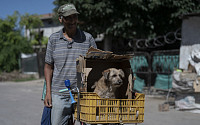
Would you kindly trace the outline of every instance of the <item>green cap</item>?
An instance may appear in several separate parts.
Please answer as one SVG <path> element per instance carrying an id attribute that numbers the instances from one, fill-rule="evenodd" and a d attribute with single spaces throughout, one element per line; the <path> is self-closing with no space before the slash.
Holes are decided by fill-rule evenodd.
<path id="1" fill-rule="evenodd" d="M 65 4 L 61 6 L 60 7 L 58 10 L 58 15 L 61 16 L 68 16 L 74 14 L 79 14 L 79 11 L 78 13 L 74 5 L 72 4 Z"/>

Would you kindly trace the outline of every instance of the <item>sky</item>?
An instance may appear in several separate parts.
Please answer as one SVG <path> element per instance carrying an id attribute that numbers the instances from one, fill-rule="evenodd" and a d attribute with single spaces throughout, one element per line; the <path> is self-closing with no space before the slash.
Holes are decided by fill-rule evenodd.
<path id="1" fill-rule="evenodd" d="M 22 15 L 26 14 L 24 13 L 35 14 L 39 14 L 37 15 L 43 14 L 52 13 L 52 12 L 55 7 L 55 5 L 53 5 L 53 1 L 55 0 L 0 0 L 0 17 L 1 19 L 5 19 L 8 15 L 11 15 L 15 12 L 13 11 L 17 11 Z"/>

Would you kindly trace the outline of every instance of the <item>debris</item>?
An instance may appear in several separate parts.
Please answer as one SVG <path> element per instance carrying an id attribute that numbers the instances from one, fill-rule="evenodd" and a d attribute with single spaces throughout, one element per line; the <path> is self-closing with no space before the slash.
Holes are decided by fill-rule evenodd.
<path id="1" fill-rule="evenodd" d="M 183 99 L 176 101 L 175 102 L 176 109 L 182 111 L 189 111 L 195 113 L 200 113 L 200 104 L 195 103 L 195 98 L 192 96 L 188 96 Z"/>
<path id="2" fill-rule="evenodd" d="M 159 104 L 159 110 L 160 112 L 169 111 L 169 104 L 167 103 L 163 103 L 165 104 Z"/>

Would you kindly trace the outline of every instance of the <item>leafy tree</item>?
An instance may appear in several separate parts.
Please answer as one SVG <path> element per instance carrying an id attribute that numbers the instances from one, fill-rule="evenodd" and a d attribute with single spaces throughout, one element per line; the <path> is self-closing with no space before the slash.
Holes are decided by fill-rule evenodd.
<path id="1" fill-rule="evenodd" d="M 40 38 L 41 44 L 42 45 L 47 45 L 48 41 L 48 37 L 42 37 Z M 39 44 L 39 40 L 37 38 L 33 38 L 35 39 L 31 40 L 31 45 L 38 45 Z"/>
<path id="2" fill-rule="evenodd" d="M 45 42 L 46 44 L 46 38 L 44 38 L 41 31 L 40 32 L 40 27 L 43 26 L 43 23 L 39 17 L 39 15 L 35 14 L 31 15 L 27 13 L 26 14 L 21 16 L 21 18 L 20 23 L 19 23 L 21 27 L 25 27 L 25 35 L 28 39 L 29 37 L 29 39 L 31 43 L 31 45 L 39 45 L 40 48 L 39 51 L 42 51 L 42 46 Z M 28 33 L 29 30 L 29 35 Z"/>
<path id="3" fill-rule="evenodd" d="M 79 17 L 80 23 L 81 28 L 91 33 L 95 36 L 98 34 L 104 33 L 107 39 L 107 37 L 115 38 L 115 40 L 127 39 L 140 38 L 149 38 L 165 34 L 170 31 L 175 31 L 176 29 L 181 27 L 181 21 L 180 16 L 183 14 L 198 12 L 200 12 L 200 6 L 198 0 L 143 0 L 66 0 L 55 0 L 54 3 L 55 7 L 54 11 L 56 12 L 59 6 L 68 2 L 70 3 L 74 3 L 80 13 Z"/>
<path id="4" fill-rule="evenodd" d="M 21 27 L 25 27 L 26 34 L 25 35 L 25 36 L 29 36 L 28 35 L 27 31 L 30 31 L 30 38 L 35 37 L 33 36 L 39 37 L 39 35 L 37 31 L 34 31 L 34 28 L 38 28 L 42 26 L 43 24 L 38 15 L 36 14 L 31 15 L 27 13 L 26 14 L 21 16 L 21 18 L 20 23 L 19 23 Z"/>
<path id="5" fill-rule="evenodd" d="M 4 71 L 9 72 L 19 68 L 19 64 L 18 60 L 21 53 L 27 53 L 32 52 L 32 49 L 27 39 L 25 38 L 21 35 L 21 31 L 18 26 L 19 14 L 20 13 L 16 12 L 11 16 L 9 16 L 5 19 L 0 19 L 0 71 Z"/>

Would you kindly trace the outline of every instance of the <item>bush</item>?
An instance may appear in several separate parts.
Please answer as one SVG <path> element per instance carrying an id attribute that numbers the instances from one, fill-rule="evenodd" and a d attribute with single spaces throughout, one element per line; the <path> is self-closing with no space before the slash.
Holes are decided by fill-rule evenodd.
<path id="1" fill-rule="evenodd" d="M 29 41 L 24 37 L 21 35 L 21 31 L 18 27 L 17 25 L 18 17 L 17 13 L 14 13 L 13 16 L 9 16 L 5 19 L 4 20 L 0 19 L 0 71 L 3 71 L 10 72 L 14 70 L 19 68 L 19 60 L 18 62 L 21 53 L 29 53 L 33 52 Z"/>

